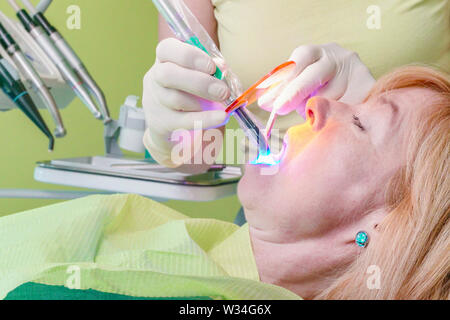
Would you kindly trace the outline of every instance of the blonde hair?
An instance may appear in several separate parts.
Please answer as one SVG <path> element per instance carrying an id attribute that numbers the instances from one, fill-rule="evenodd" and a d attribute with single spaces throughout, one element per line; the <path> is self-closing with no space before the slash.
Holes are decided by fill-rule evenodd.
<path id="1" fill-rule="evenodd" d="M 376 84 L 369 96 L 377 95 L 390 90 L 412 87 L 421 87 L 430 89 L 437 93 L 437 99 L 433 100 L 415 127 L 408 148 L 406 165 L 392 178 L 386 192 L 386 216 L 377 228 L 379 233 L 352 265 L 322 293 L 315 298 L 322 299 L 450 299 L 450 226 L 449 222 L 450 200 L 450 81 L 448 76 L 430 68 L 419 66 L 407 66 L 396 70 L 382 77 Z M 379 271 L 380 281 L 378 287 L 369 284 L 375 272 Z"/>

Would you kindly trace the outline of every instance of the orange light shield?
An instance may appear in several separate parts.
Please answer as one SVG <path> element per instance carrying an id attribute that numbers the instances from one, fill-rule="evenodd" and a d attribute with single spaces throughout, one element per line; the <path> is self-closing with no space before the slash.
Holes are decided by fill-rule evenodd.
<path id="1" fill-rule="evenodd" d="M 292 61 L 288 61 L 278 66 L 259 80 L 248 89 L 239 97 L 235 100 L 228 107 L 225 111 L 228 113 L 230 113 L 239 108 L 244 107 L 250 105 L 256 101 L 260 97 L 270 91 L 276 88 L 292 75 L 292 73 L 295 69 L 296 64 Z"/>

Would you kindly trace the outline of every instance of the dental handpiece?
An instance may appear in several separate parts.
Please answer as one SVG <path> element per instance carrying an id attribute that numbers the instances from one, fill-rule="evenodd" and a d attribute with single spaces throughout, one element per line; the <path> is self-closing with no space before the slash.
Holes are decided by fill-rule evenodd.
<path id="1" fill-rule="evenodd" d="M 53 32 L 50 36 L 53 41 L 72 67 L 84 82 L 88 89 L 92 92 L 98 103 L 101 112 L 103 116 L 103 120 L 105 124 L 112 121 L 104 93 L 90 74 L 84 65 L 70 46 L 65 40 L 58 32 Z"/>
<path id="2" fill-rule="evenodd" d="M 22 0 L 22 3 L 26 6 L 33 16 L 35 23 L 42 27 L 53 41 L 56 46 L 70 65 L 84 82 L 86 86 L 93 94 L 99 105 L 105 124 L 111 121 L 110 115 L 105 96 L 104 94 L 98 85 L 73 49 L 54 26 L 49 22 L 42 12 L 38 12 L 31 3 L 29 0 Z"/>
<path id="3" fill-rule="evenodd" d="M 19 69 L 21 73 L 32 85 L 39 96 L 46 105 L 52 117 L 56 127 L 53 134 L 57 137 L 64 137 L 66 133 L 57 105 L 47 86 L 44 83 L 39 75 L 23 53 L 17 44 L 1 23 L 0 24 L 0 43 Z"/>
<path id="4" fill-rule="evenodd" d="M 36 9 L 38 12 L 42 12 L 44 13 L 48 8 L 51 4 L 53 0 L 42 0 L 37 4 Z"/>
<path id="5" fill-rule="evenodd" d="M 193 31 L 189 27 L 177 11 L 173 6 L 170 1 L 164 0 L 151 0 L 161 15 L 165 20 L 178 39 L 195 46 L 207 53 L 207 51 Z M 266 154 L 269 152 L 269 148 L 267 140 L 265 136 L 253 120 L 247 110 L 245 110 L 244 106 L 234 111 L 232 114 L 235 118 L 242 129 L 251 142 L 257 146 L 259 153 Z M 232 92 L 231 97 L 224 103 L 228 106 L 231 105 L 238 96 Z M 220 69 L 216 67 L 215 77 L 221 80 L 225 79 Z"/>
<path id="6" fill-rule="evenodd" d="M 26 88 L 20 80 L 19 76 L 16 71 L 7 61 L 0 56 L 0 86 L 2 90 L 14 103 L 49 139 L 49 151 L 53 150 L 54 146 L 54 139 L 44 120 L 41 116 L 37 108 L 26 90 Z"/>
<path id="7" fill-rule="evenodd" d="M 47 34 L 40 26 L 36 25 L 27 12 L 23 9 L 17 11 L 17 16 L 22 23 L 27 32 L 31 35 L 52 61 L 55 64 L 65 80 L 71 87 L 75 93 L 88 108 L 96 119 L 103 119 L 102 114 L 98 111 L 96 106 L 83 86 L 82 82 L 66 61 Z"/>

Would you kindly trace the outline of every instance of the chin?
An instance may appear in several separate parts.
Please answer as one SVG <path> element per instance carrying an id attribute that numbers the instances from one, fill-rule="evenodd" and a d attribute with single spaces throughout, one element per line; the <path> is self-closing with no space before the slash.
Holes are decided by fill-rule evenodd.
<path id="1" fill-rule="evenodd" d="M 254 165 L 246 164 L 244 174 L 239 183 L 237 193 L 240 201 L 244 208 L 249 209 L 254 208 L 257 204 L 264 203 L 265 199 L 268 199 L 271 193 L 272 187 L 275 183 L 276 173 L 269 174 L 272 170 L 278 172 L 277 166 Z"/>

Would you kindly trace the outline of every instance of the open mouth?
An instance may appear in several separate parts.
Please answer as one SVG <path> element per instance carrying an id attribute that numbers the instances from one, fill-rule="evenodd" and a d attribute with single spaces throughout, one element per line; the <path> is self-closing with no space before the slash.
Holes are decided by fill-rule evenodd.
<path id="1" fill-rule="evenodd" d="M 277 153 L 273 153 L 269 150 L 268 154 L 263 154 L 259 153 L 257 158 L 249 163 L 252 165 L 263 165 L 272 166 L 276 165 L 280 163 L 284 157 L 287 146 L 286 139 L 284 139 L 283 144 L 281 150 Z"/>

